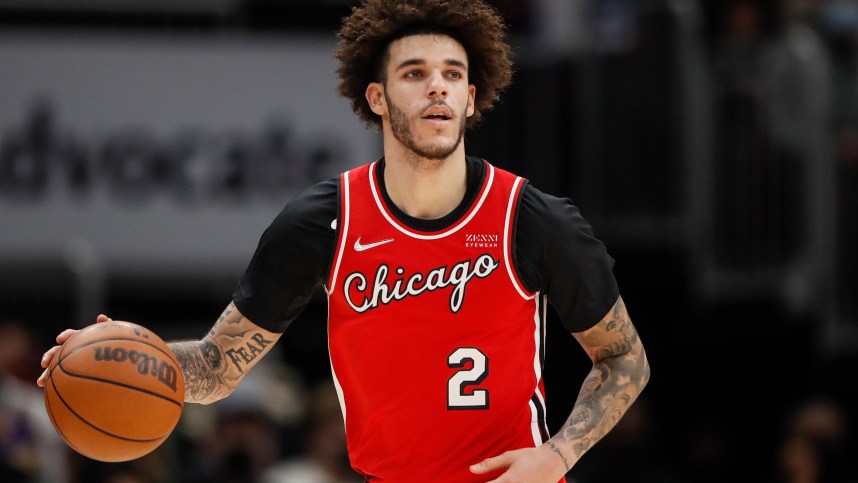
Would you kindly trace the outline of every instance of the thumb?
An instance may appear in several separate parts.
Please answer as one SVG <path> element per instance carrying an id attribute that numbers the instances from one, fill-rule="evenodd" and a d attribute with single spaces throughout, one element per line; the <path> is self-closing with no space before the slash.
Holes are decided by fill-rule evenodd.
<path id="1" fill-rule="evenodd" d="M 111 321 L 113 320 L 109 317 L 103 314 L 99 314 L 96 320 L 96 323 L 102 323 Z"/>
<path id="2" fill-rule="evenodd" d="M 488 458 L 476 464 L 470 466 L 470 472 L 477 474 L 482 474 L 508 467 L 511 463 L 509 452 L 495 457 Z"/>

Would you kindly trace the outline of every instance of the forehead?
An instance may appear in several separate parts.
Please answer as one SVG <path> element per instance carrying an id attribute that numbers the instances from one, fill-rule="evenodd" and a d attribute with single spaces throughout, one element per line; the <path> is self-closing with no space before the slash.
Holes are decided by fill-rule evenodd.
<path id="1" fill-rule="evenodd" d="M 406 36 L 396 40 L 391 43 L 388 50 L 389 65 L 395 67 L 404 61 L 416 59 L 424 61 L 455 61 L 467 65 L 467 54 L 463 46 L 453 38 L 442 34 L 419 34 Z"/>

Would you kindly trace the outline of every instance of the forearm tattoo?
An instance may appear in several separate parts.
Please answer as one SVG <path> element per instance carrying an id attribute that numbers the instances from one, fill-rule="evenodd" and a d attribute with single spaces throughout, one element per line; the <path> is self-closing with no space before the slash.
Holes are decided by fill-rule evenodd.
<path id="1" fill-rule="evenodd" d="M 227 396 L 239 383 L 243 376 L 271 346 L 274 341 L 260 333 L 251 329 L 251 325 L 243 323 L 243 317 L 231 303 L 224 311 L 207 336 L 199 341 L 185 341 L 168 344 L 178 357 L 185 380 L 185 402 L 210 403 Z"/>
<path id="2" fill-rule="evenodd" d="M 229 392 L 224 377 L 225 370 L 222 353 L 216 345 L 207 340 L 169 343 L 170 347 L 179 360 L 185 381 L 185 401 L 189 402 L 204 403 L 212 402 L 223 397 Z"/>
<path id="3" fill-rule="evenodd" d="M 567 472 L 571 470 L 571 466 L 568 460 L 558 447 L 556 443 L 552 441 L 548 441 L 547 444 L 550 449 L 561 458 Z"/>
<path id="4" fill-rule="evenodd" d="M 605 325 L 605 330 L 592 335 L 592 340 L 583 339 L 585 346 L 594 348 L 590 354 L 594 361 L 594 365 L 584 382 L 571 414 L 557 436 L 571 451 L 575 462 L 597 442 L 612 429 L 635 400 L 649 379 L 649 366 L 637 333 L 628 317 L 622 299 L 619 299 Z M 600 344 L 603 339 L 611 341 Z"/>

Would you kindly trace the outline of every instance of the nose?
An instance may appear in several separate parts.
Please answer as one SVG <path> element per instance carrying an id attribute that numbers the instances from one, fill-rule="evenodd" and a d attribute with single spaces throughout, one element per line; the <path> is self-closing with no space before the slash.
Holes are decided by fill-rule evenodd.
<path id="1" fill-rule="evenodd" d="M 443 76 L 440 70 L 433 70 L 429 77 L 428 90 L 427 95 L 431 98 L 439 97 L 446 98 L 448 93 L 447 85 Z"/>

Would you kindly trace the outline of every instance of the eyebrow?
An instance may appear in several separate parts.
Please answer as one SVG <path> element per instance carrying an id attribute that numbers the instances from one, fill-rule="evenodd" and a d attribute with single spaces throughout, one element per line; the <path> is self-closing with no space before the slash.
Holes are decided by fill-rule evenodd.
<path id="1" fill-rule="evenodd" d="M 397 66 L 395 70 L 399 70 L 407 66 L 420 65 L 427 63 L 424 59 L 417 58 L 412 58 L 406 60 L 402 62 Z M 454 66 L 462 68 L 467 70 L 467 65 L 463 62 L 457 59 L 447 59 L 443 62 L 449 66 Z"/>

